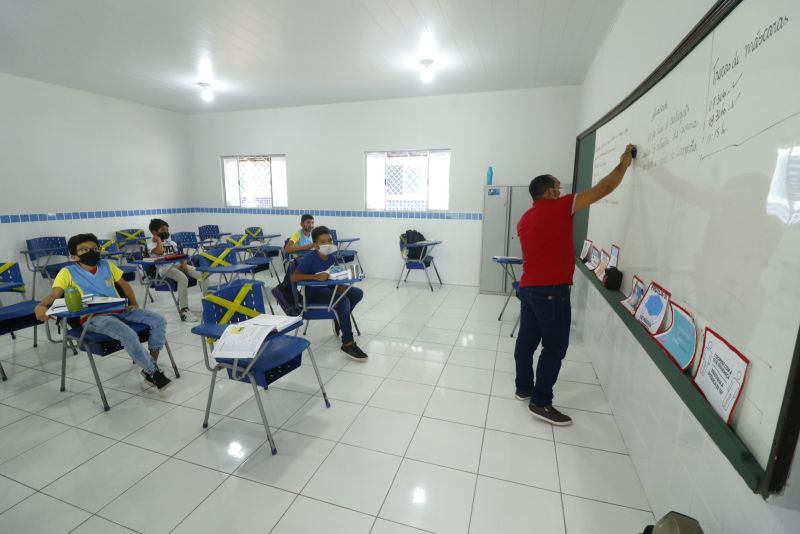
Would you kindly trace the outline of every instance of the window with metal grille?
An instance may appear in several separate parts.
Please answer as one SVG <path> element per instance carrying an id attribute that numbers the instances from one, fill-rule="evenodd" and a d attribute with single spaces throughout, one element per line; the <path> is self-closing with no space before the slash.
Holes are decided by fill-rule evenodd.
<path id="1" fill-rule="evenodd" d="M 415 151 L 366 152 L 366 176 L 367 210 L 408 211 L 447 210 L 449 206 L 449 188 L 450 150 L 419 150 Z"/>
<path id="2" fill-rule="evenodd" d="M 288 206 L 286 163 L 286 155 L 266 155 L 264 156 L 226 156 L 222 157 L 224 189 L 226 206 L 245 207 L 259 207 L 263 208 Z"/>

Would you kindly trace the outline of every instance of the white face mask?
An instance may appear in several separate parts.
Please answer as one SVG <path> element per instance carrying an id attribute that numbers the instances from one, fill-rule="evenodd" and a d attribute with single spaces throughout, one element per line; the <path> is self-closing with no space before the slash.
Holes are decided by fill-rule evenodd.
<path id="1" fill-rule="evenodd" d="M 332 244 L 324 244 L 319 246 L 319 252 L 326 256 L 335 253 L 337 250 L 337 246 Z"/>

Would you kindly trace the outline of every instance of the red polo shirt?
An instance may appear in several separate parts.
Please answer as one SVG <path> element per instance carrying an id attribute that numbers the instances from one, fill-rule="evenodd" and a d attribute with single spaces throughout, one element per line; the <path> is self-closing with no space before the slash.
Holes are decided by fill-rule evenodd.
<path id="1" fill-rule="evenodd" d="M 519 286 L 572 285 L 574 269 L 573 221 L 575 198 L 575 194 L 568 194 L 555 199 L 541 199 L 534 202 L 532 207 L 525 212 L 517 224 L 517 231 L 522 249 L 523 261 L 523 272 Z"/>

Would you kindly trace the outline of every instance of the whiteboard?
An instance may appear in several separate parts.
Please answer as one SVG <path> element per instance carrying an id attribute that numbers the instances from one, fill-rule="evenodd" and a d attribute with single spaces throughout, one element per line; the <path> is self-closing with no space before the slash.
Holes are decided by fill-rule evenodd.
<path id="1" fill-rule="evenodd" d="M 708 324 L 752 361 L 746 388 L 731 425 L 763 467 L 767 465 L 800 322 L 800 2 L 793 0 L 744 1 L 697 47 L 661 81 L 617 117 L 597 130 L 592 180 L 594 184 L 615 166 L 626 143 L 637 144 L 638 156 L 617 191 L 591 207 L 587 237 L 606 249 L 613 243 L 621 246 L 620 267 L 629 279 L 638 274 L 645 282 L 656 281 L 672 293 L 674 300 L 688 309 L 698 322 L 698 335 Z"/>

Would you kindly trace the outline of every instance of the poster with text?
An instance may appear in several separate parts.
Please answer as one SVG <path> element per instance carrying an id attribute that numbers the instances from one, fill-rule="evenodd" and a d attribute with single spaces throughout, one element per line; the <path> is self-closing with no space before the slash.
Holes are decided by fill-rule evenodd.
<path id="1" fill-rule="evenodd" d="M 594 269 L 594 273 L 599 280 L 603 282 L 605 278 L 605 271 L 609 263 L 611 258 L 609 254 L 605 250 L 601 250 L 601 259 L 599 265 Z"/>
<path id="2" fill-rule="evenodd" d="M 663 332 L 654 336 L 656 341 L 678 367 L 684 371 L 692 365 L 697 343 L 696 327 L 693 318 L 689 312 L 674 302 L 670 302 L 672 320 L 669 327 Z"/>
<path id="3" fill-rule="evenodd" d="M 717 413 L 729 424 L 744 387 L 749 361 L 734 347 L 712 329 L 706 328 L 703 339 L 703 346 L 699 364 L 694 379 L 695 384 Z"/>
<path id="4" fill-rule="evenodd" d="M 592 245 L 591 250 L 591 255 L 589 261 L 586 263 L 586 267 L 591 270 L 594 271 L 600 263 L 601 257 L 600 250 L 596 246 Z"/>
<path id="5" fill-rule="evenodd" d="M 661 326 L 665 317 L 670 296 L 669 292 L 655 282 L 651 282 L 636 310 L 635 317 L 647 330 L 652 335 L 656 334 Z"/>
<path id="6" fill-rule="evenodd" d="M 621 304 L 632 314 L 634 314 L 644 294 L 645 286 L 643 281 L 638 276 L 634 275 L 631 293 L 626 298 L 621 301 Z"/>

